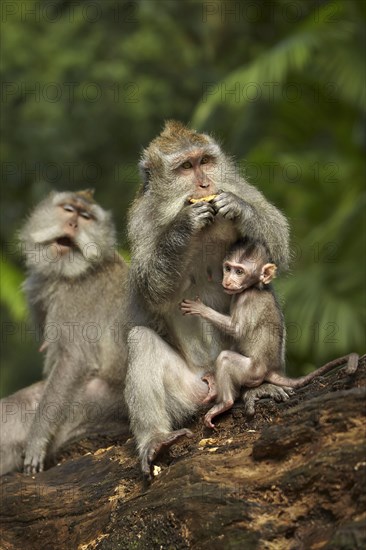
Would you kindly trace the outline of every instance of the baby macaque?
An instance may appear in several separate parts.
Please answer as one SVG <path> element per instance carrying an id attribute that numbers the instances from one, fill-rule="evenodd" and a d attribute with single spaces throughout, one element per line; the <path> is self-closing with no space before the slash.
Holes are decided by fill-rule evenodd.
<path id="1" fill-rule="evenodd" d="M 285 327 L 283 315 L 270 284 L 276 273 L 276 265 L 272 263 L 268 250 L 263 244 L 246 239 L 236 243 L 223 262 L 223 279 L 222 284 L 226 293 L 232 296 L 229 316 L 224 315 L 207 306 L 198 298 L 194 301 L 185 299 L 180 306 L 184 315 L 195 315 L 205 319 L 233 338 L 232 348 L 221 352 L 216 361 L 216 376 L 209 372 L 203 379 L 208 382 L 210 390 L 205 402 L 209 402 L 216 398 L 216 403 L 205 415 L 204 423 L 207 427 L 214 428 L 212 421 L 214 417 L 231 408 L 242 386 L 253 388 L 266 381 L 276 385 L 298 388 L 307 384 L 315 378 L 346 362 L 348 372 L 353 372 L 357 369 L 358 355 L 354 353 L 328 363 L 307 375 L 294 380 L 280 373 L 284 371 L 285 339 Z"/>

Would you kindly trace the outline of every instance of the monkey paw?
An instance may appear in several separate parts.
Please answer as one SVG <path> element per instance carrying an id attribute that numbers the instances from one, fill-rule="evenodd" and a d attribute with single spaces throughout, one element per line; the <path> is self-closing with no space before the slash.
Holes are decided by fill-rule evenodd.
<path id="1" fill-rule="evenodd" d="M 212 422 L 212 420 L 213 416 L 208 413 L 207 413 L 204 418 L 204 422 L 203 420 L 205 426 L 212 429 L 216 429 L 216 427 Z"/>
<path id="2" fill-rule="evenodd" d="M 26 447 L 24 454 L 24 458 L 23 471 L 26 475 L 32 475 L 36 473 L 42 472 L 44 470 L 44 466 L 46 455 L 46 449 L 39 445 L 32 443 Z"/>
<path id="3" fill-rule="evenodd" d="M 213 222 L 215 215 L 215 211 L 213 207 L 210 203 L 199 202 L 188 207 L 188 211 L 193 229 L 194 231 L 198 231 L 202 229 Z"/>
<path id="4" fill-rule="evenodd" d="M 157 456 L 184 437 L 193 438 L 193 433 L 187 429 L 181 429 L 179 430 L 173 431 L 166 433 L 162 433 L 157 435 L 152 439 L 142 455 L 141 466 L 143 474 L 150 480 L 152 479 L 152 471 L 153 463 Z"/>
<path id="5" fill-rule="evenodd" d="M 289 397 L 295 393 L 292 388 L 277 386 L 267 383 L 265 383 L 259 386 L 245 391 L 242 398 L 245 406 L 245 412 L 247 416 L 254 416 L 255 412 L 255 402 L 262 398 L 271 398 L 278 402 L 287 401 Z"/>
<path id="6" fill-rule="evenodd" d="M 220 191 L 216 198 L 212 202 L 213 205 L 217 213 L 227 219 L 232 219 L 240 217 L 248 206 L 243 200 L 233 193 L 229 192 L 224 192 Z"/>
<path id="7" fill-rule="evenodd" d="M 212 419 L 218 415 L 232 408 L 234 402 L 232 399 L 228 399 L 228 400 L 220 402 L 214 405 L 206 414 L 204 418 L 204 425 L 209 428 L 214 429 L 216 429 L 215 425 L 212 423 Z"/>

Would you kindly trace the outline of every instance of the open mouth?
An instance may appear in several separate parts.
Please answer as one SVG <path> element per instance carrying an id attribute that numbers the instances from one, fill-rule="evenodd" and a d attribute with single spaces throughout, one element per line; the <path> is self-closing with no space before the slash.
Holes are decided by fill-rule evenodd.
<path id="1" fill-rule="evenodd" d="M 74 244 L 70 237 L 65 236 L 57 239 L 56 238 L 56 243 L 61 247 L 66 248 L 70 248 L 74 247 Z"/>
<path id="2" fill-rule="evenodd" d="M 64 255 L 70 253 L 71 251 L 75 251 L 77 250 L 77 246 L 75 242 L 68 236 L 64 236 L 57 238 L 54 242 L 60 254 Z"/>

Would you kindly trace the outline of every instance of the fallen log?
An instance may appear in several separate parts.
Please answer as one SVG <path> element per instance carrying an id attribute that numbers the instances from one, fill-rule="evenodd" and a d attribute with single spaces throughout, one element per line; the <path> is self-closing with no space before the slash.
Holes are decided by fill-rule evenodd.
<path id="1" fill-rule="evenodd" d="M 363 356 L 356 372 L 351 375 L 340 369 L 300 390 L 286 402 L 278 404 L 266 399 L 258 403 L 255 418 L 247 419 L 240 403 L 217 421 L 217 431 L 209 430 L 202 425 L 202 414 L 189 425 L 195 437 L 171 449 L 168 455 L 158 460 L 155 479 L 149 488 L 143 484 L 132 438 L 125 435 L 118 437 L 111 436 L 78 442 L 62 452 L 58 458 L 58 465 L 31 478 L 17 473 L 1 477 L 1 546 L 4 550 L 63 549 L 97 550 L 134 549 L 271 549 L 360 549 L 366 547 L 366 449 L 365 444 L 366 360 Z"/>

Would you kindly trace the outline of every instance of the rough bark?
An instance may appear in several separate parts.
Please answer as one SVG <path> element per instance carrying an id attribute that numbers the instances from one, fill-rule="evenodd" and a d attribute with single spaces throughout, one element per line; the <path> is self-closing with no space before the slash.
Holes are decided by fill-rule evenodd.
<path id="1" fill-rule="evenodd" d="M 1 536 L 3 549 L 81 549 L 85 550 L 152 549 L 305 549 L 351 550 L 366 548 L 366 453 L 365 442 L 366 362 L 364 357 L 356 374 L 348 375 L 341 369 L 300 390 L 286 403 L 278 404 L 265 400 L 258 404 L 255 419 L 247 420 L 240 404 L 217 421 L 217 430 L 213 432 L 203 427 L 201 414 L 190 427 L 196 436 L 174 448 L 158 464 L 161 470 L 149 488 L 143 485 L 132 439 L 110 437 L 82 441 L 65 450 L 59 458 L 61 464 L 31 478 L 16 473 L 2 478 Z"/>

